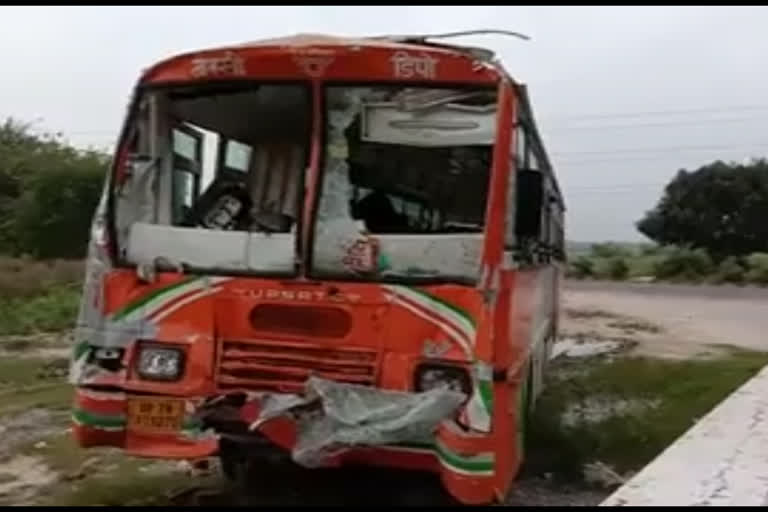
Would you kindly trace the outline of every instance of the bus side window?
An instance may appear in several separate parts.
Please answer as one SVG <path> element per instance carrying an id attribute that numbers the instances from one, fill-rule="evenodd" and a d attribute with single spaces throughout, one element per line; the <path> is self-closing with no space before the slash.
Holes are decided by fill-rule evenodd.
<path id="1" fill-rule="evenodd" d="M 202 170 L 202 134 L 193 129 L 179 125 L 172 129 L 173 166 L 172 185 L 173 192 L 172 199 L 172 207 L 174 224 L 178 225 L 184 218 L 199 195 Z"/>
<path id="2" fill-rule="evenodd" d="M 542 172 L 522 169 L 517 172 L 517 208 L 515 220 L 515 232 L 518 242 L 523 243 L 537 242 L 541 240 L 543 225 L 543 218 L 542 211 L 545 199 L 544 188 L 544 177 Z"/>
<path id="3" fill-rule="evenodd" d="M 507 191 L 507 207 L 505 233 L 505 247 L 508 251 L 517 246 L 518 237 L 516 232 L 518 205 L 518 175 L 519 171 L 526 168 L 526 153 L 527 143 L 525 129 L 521 122 L 517 122 L 515 130 L 515 139 L 510 152 L 510 170 Z"/>

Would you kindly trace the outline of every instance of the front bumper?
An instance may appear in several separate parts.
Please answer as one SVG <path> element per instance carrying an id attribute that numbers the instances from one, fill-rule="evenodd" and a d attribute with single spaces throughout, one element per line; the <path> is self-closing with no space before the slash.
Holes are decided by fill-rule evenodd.
<path id="1" fill-rule="evenodd" d="M 365 418 L 365 428 L 348 429 L 339 435 L 338 424 L 318 424 L 314 436 L 307 437 L 307 421 L 300 416 L 275 406 L 274 396 L 262 394 L 248 396 L 238 402 L 233 402 L 222 396 L 203 399 L 184 399 L 184 417 L 181 430 L 170 433 L 160 434 L 137 430 L 128 425 L 128 394 L 120 392 L 97 392 L 82 387 L 77 389 L 73 417 L 75 438 L 81 446 L 112 446 L 120 448 L 130 455 L 145 457 L 191 459 L 218 455 L 220 437 L 242 438 L 253 435 L 267 440 L 271 445 L 304 465 L 319 467 L 359 464 L 438 472 L 447 491 L 460 501 L 467 504 L 481 504 L 493 502 L 495 495 L 495 452 L 491 435 L 468 432 L 451 419 L 438 417 L 446 415 L 446 405 L 434 407 L 440 400 L 420 409 L 423 414 L 411 417 L 410 427 L 402 411 L 395 411 L 395 416 L 379 415 Z M 347 385 L 335 385 L 325 389 L 323 410 L 342 422 L 349 419 L 349 395 L 328 396 L 328 389 L 335 393 Z M 368 399 L 380 399 L 390 392 L 368 388 L 366 392 Z M 409 442 L 415 431 L 421 442 Z M 411 396 L 409 408 L 413 406 L 413 395 L 403 393 L 405 399 Z M 422 436 L 423 428 L 429 428 L 430 436 Z M 378 424 L 381 428 L 370 430 L 370 423 Z M 432 429 L 428 426 L 430 418 L 435 421 Z M 317 432 L 329 435 L 325 438 L 318 437 Z M 334 411 L 334 403 L 343 409 Z"/>

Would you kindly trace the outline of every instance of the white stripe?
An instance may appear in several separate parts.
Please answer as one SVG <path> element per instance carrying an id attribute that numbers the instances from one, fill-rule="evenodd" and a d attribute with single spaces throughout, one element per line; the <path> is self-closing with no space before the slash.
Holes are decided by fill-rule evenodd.
<path id="1" fill-rule="evenodd" d="M 435 300 L 430 299 L 405 287 L 399 286 L 386 286 L 392 292 L 420 305 L 426 309 L 441 317 L 446 321 L 452 322 L 457 329 L 461 330 L 472 344 L 476 331 L 474 325 L 467 319 L 447 306 Z"/>
<path id="2" fill-rule="evenodd" d="M 450 464 L 444 459 L 438 455 L 437 458 L 441 465 L 452 472 L 455 473 L 466 476 L 493 476 L 495 470 L 485 470 L 471 471 L 462 469 L 457 467 Z"/>
<path id="3" fill-rule="evenodd" d="M 181 300 L 165 310 L 155 317 L 154 316 L 153 321 L 158 322 L 162 320 L 175 311 L 184 306 L 205 296 L 220 292 L 224 287 L 213 287 L 215 288 L 206 289 L 192 295 Z"/>
<path id="4" fill-rule="evenodd" d="M 466 408 L 469 422 L 471 428 L 487 433 L 491 431 L 491 418 L 488 410 L 487 410 L 480 394 L 479 388 L 476 384 L 475 391 L 472 397 L 468 403 Z"/>
<path id="5" fill-rule="evenodd" d="M 450 325 L 440 321 L 428 315 L 409 303 L 396 297 L 393 297 L 394 301 L 399 305 L 407 309 L 418 316 L 439 327 L 452 337 L 460 346 L 468 358 L 472 360 L 473 354 L 471 347 L 463 336 Z"/>
<path id="6" fill-rule="evenodd" d="M 124 431 L 127 428 L 123 426 L 114 427 L 100 426 L 102 425 L 85 424 L 79 421 L 73 417 L 72 422 L 79 426 L 95 430 L 100 430 L 110 432 Z"/>
<path id="7" fill-rule="evenodd" d="M 230 277 L 214 276 L 206 276 L 187 283 L 174 290 L 165 293 L 145 304 L 121 319 L 120 322 L 129 322 L 148 317 L 152 315 L 166 305 L 181 296 L 196 290 L 206 288 L 212 284 L 219 284 L 234 279 Z"/>
<path id="8" fill-rule="evenodd" d="M 476 330 L 473 324 L 466 318 L 449 307 L 434 299 L 431 299 L 406 287 L 398 286 L 393 286 L 395 293 L 399 293 L 406 298 L 415 302 L 443 317 L 447 320 L 449 319 L 456 323 L 458 328 L 462 329 L 471 339 L 474 335 Z"/>
<path id="9" fill-rule="evenodd" d="M 199 279 L 185 284 L 174 290 L 164 293 L 141 306 L 119 320 L 119 322 L 123 322 L 128 323 L 149 316 L 170 301 L 182 295 L 203 287 L 203 282 Z"/>
<path id="10" fill-rule="evenodd" d="M 106 392 L 99 392 L 83 388 L 78 389 L 78 394 L 92 400 L 99 401 L 105 401 L 112 400 L 121 401 L 126 399 L 126 394 L 121 392 L 116 392 L 112 393 Z"/>

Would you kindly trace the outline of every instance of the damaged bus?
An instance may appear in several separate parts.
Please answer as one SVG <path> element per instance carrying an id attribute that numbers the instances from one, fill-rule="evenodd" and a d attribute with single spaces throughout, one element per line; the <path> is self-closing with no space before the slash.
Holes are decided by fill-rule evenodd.
<path id="1" fill-rule="evenodd" d="M 132 456 L 186 459 L 220 456 L 224 473 L 236 477 L 247 465 L 267 467 L 277 453 L 309 469 L 358 464 L 437 472 L 447 492 L 465 505 L 503 500 L 521 466 L 526 418 L 542 388 L 547 361 L 556 336 L 564 244 L 564 202 L 535 123 L 526 87 L 512 79 L 489 50 L 437 43 L 425 37 L 344 38 L 304 35 L 182 54 L 157 63 L 143 73 L 136 86 L 92 226 L 85 283 L 70 374 L 75 390 L 72 431 L 80 447 L 113 446 Z"/>

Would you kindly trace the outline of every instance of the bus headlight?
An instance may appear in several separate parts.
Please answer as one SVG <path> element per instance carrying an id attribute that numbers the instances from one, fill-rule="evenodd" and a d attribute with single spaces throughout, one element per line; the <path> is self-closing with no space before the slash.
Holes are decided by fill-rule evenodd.
<path id="1" fill-rule="evenodd" d="M 184 360 L 184 352 L 179 348 L 154 345 L 146 345 L 139 348 L 137 371 L 140 377 L 149 380 L 161 380 L 168 381 L 177 380 L 180 376 L 182 371 Z"/>
<path id="2" fill-rule="evenodd" d="M 471 379 L 467 370 L 463 367 L 449 364 L 431 363 L 424 363 L 417 367 L 415 375 L 415 391 L 422 392 L 441 387 L 445 387 L 451 390 L 460 392 L 468 396 L 472 393 Z"/>

